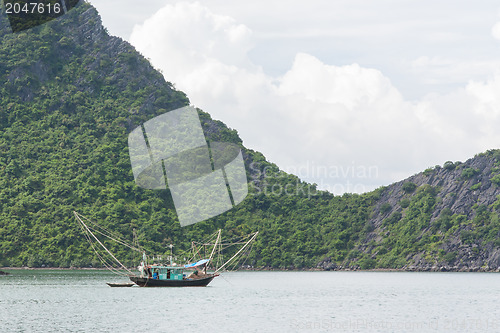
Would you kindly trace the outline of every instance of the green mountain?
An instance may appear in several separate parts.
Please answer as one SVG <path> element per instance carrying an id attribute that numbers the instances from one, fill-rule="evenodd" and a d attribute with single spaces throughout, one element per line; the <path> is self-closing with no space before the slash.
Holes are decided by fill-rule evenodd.
<path id="1" fill-rule="evenodd" d="M 342 262 L 340 266 L 368 268 L 403 268 L 408 270 L 431 271 L 485 271 L 498 270 L 500 266 L 500 150 L 493 150 L 480 154 L 463 163 L 447 161 L 444 165 L 430 168 L 405 180 L 374 191 L 378 198 L 370 209 L 371 213 L 365 227 L 368 232 L 357 243 L 348 255 L 353 259 Z M 329 270 L 339 267 L 339 261 L 332 258 L 325 258 L 319 266 Z"/>
<path id="2" fill-rule="evenodd" d="M 168 244 L 175 244 L 175 251 L 181 257 L 190 250 L 192 240 L 199 240 L 222 227 L 228 238 L 259 230 L 260 234 L 246 263 L 256 267 L 345 269 L 392 268 L 420 269 L 493 270 L 500 266 L 498 203 L 500 177 L 500 151 L 490 151 L 464 163 L 447 163 L 442 167 L 430 169 L 405 181 L 362 195 L 349 194 L 334 196 L 281 171 L 261 154 L 244 147 L 236 131 L 198 109 L 207 140 L 235 143 L 242 148 L 250 186 L 250 195 L 234 209 L 204 222 L 181 229 L 169 191 L 144 190 L 136 186 L 131 169 L 127 143 L 128 133 L 139 125 L 161 114 L 189 104 L 187 96 L 175 88 L 126 42 L 108 34 L 94 8 L 83 2 L 63 17 L 28 31 L 11 34 L 5 16 L 0 20 L 0 266 L 61 267 L 78 267 L 99 266 L 99 260 L 90 249 L 71 211 L 76 211 L 130 240 L 135 228 L 139 244 L 148 250 L 160 254 L 169 253 Z M 117 246 L 111 249 L 132 266 L 136 257 Z"/>

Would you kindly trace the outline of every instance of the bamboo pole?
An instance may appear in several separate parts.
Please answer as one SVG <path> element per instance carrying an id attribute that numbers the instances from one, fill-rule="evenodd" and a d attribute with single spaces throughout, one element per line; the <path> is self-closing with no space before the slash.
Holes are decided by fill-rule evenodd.
<path id="1" fill-rule="evenodd" d="M 256 232 L 250 240 L 234 255 L 220 267 L 213 273 L 215 273 L 219 272 L 224 267 L 241 253 L 251 242 L 255 239 L 259 232 Z"/>
<path id="2" fill-rule="evenodd" d="M 92 232 L 88 227 L 82 220 L 78 214 L 75 211 L 73 212 L 78 221 L 83 225 L 90 234 L 105 250 L 110 256 L 114 259 L 126 270 L 130 273 L 132 274 L 132 272 L 126 267 L 109 251 L 102 243 Z"/>

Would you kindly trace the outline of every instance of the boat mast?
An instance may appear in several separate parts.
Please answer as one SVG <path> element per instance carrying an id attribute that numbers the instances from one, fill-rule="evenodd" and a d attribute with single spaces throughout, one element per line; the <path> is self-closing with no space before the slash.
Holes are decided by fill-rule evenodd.
<path id="1" fill-rule="evenodd" d="M 205 274 L 207 269 L 208 263 L 209 263 L 212 259 L 221 236 L 221 229 L 218 230 L 218 235 L 213 248 L 209 258 L 209 262 L 207 262 L 207 263 L 204 268 L 204 270 Z"/>
<path id="2" fill-rule="evenodd" d="M 214 272 L 214 274 L 220 271 L 224 267 L 241 253 L 251 242 L 255 239 L 259 232 L 255 232 L 255 233 L 251 239 L 232 257 L 225 263 Z"/>

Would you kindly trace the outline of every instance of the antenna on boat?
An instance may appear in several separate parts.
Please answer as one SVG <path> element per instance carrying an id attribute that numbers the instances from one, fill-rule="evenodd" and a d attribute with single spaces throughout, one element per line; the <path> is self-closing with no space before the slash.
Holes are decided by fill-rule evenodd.
<path id="1" fill-rule="evenodd" d="M 174 265 L 173 264 L 173 246 L 174 248 L 173 244 L 170 244 L 169 246 L 171 251 L 170 258 L 170 266 Z"/>
<path id="2" fill-rule="evenodd" d="M 137 229 L 133 228 L 133 246 L 138 248 L 140 247 L 139 244 L 136 230 Z"/>

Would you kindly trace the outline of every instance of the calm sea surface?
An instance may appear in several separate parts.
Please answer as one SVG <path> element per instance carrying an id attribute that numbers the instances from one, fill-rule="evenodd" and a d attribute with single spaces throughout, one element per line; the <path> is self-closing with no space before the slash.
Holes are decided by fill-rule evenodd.
<path id="1" fill-rule="evenodd" d="M 104 282 L 123 282 L 127 280 L 104 271 L 13 270 L 11 276 L 0 276 L 0 330 L 7 332 L 273 332 L 500 332 L 500 273 L 416 273 L 372 272 L 231 272 L 217 278 L 207 288 L 110 288 Z"/>

